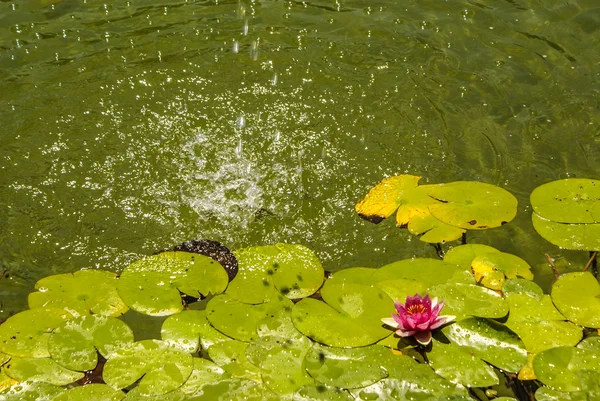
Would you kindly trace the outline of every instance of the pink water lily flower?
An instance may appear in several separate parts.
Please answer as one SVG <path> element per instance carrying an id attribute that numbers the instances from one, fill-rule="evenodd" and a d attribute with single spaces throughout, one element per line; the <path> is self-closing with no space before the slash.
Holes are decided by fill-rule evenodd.
<path id="1" fill-rule="evenodd" d="M 417 341 L 421 344 L 426 345 L 431 342 L 432 335 L 431 331 L 455 319 L 455 316 L 438 316 L 444 305 L 443 301 L 438 303 L 437 298 L 430 299 L 429 294 L 422 298 L 418 293 L 412 297 L 408 296 L 405 303 L 393 302 L 398 314 L 392 314 L 392 318 L 381 318 L 384 324 L 396 329 L 395 333 L 399 336 L 404 337 L 414 336 Z"/>

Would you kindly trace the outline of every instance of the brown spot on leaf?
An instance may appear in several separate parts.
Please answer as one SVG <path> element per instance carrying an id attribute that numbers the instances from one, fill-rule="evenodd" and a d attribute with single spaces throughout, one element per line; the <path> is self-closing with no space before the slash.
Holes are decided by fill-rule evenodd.
<path id="1" fill-rule="evenodd" d="M 477 221 L 476 220 L 472 220 L 468 222 L 470 225 L 476 225 L 477 223 Z"/>
<path id="2" fill-rule="evenodd" d="M 367 215 L 358 213 L 359 217 L 363 218 L 363 219 L 375 224 L 378 224 L 386 218 L 384 216 L 376 215 Z"/>

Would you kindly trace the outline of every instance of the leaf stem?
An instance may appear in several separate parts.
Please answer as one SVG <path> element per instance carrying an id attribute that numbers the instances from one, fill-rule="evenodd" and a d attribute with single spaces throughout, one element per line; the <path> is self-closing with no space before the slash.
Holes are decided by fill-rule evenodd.
<path id="1" fill-rule="evenodd" d="M 554 281 L 558 280 L 559 276 L 559 274 L 555 265 L 551 257 L 546 253 L 544 255 L 548 263 L 552 270 L 554 277 Z"/>
<path id="2" fill-rule="evenodd" d="M 596 274 L 593 275 L 597 275 L 597 261 L 596 257 L 597 255 L 597 251 L 592 251 L 594 252 L 590 252 L 590 258 L 586 264 L 583 270 L 583 272 L 587 271 L 590 267 L 592 267 L 592 271 Z"/>

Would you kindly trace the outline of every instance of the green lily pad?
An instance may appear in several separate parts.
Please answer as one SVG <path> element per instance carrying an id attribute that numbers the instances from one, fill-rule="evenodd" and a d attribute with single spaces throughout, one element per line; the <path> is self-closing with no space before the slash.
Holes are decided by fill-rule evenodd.
<path id="1" fill-rule="evenodd" d="M 428 353 L 429 362 L 431 366 L 437 374 L 453 383 L 458 383 L 470 387 L 486 387 L 498 384 L 499 380 L 493 369 L 479 358 L 461 346 L 452 343 L 447 344 L 434 340 L 431 352 Z"/>
<path id="2" fill-rule="evenodd" d="M 3 369 L 1 370 L 0 371 L 0 398 L 3 391 L 9 388 L 13 385 L 18 382 L 18 381 L 8 376 L 4 371 L 4 369 Z"/>
<path id="3" fill-rule="evenodd" d="M 293 400 L 296 401 L 321 401 L 319 400 L 328 401 L 355 401 L 355 399 L 348 391 L 333 387 L 321 385 L 307 385 L 309 386 L 304 386 L 294 395 Z"/>
<path id="4" fill-rule="evenodd" d="M 560 223 L 545 219 L 533 212 L 532 219 L 533 225 L 538 234 L 551 243 L 565 249 L 576 250 L 600 250 L 600 224 L 574 224 Z"/>
<path id="5" fill-rule="evenodd" d="M 458 266 L 465 270 L 471 270 L 471 263 L 477 256 L 488 253 L 501 252 L 498 250 L 490 246 L 479 244 L 464 244 L 451 248 L 444 256 L 444 261 Z"/>
<path id="6" fill-rule="evenodd" d="M 48 349 L 53 359 L 61 365 L 71 370 L 84 371 L 93 370 L 97 364 L 97 351 L 106 359 L 117 350 L 134 341 L 134 335 L 130 328 L 123 322 L 118 319 L 95 315 L 85 315 L 64 322 L 53 332 L 48 341 Z"/>
<path id="7" fill-rule="evenodd" d="M 118 280 L 116 273 L 100 270 L 82 270 L 74 273 L 60 274 L 47 277 L 38 281 L 35 286 L 36 292 L 30 293 L 28 298 L 29 308 L 50 307 L 63 309 L 74 315 L 86 315 L 91 313 L 99 315 L 116 317 L 125 313 L 128 309 L 116 290 Z"/>
<path id="8" fill-rule="evenodd" d="M 512 279 L 518 276 L 529 280 L 533 280 L 533 275 L 531 272 L 531 266 L 524 260 L 514 255 L 502 252 L 494 252 L 490 253 L 477 255 L 471 263 L 471 267 L 476 281 L 491 289 L 497 290 L 501 290 L 504 282 L 506 278 Z"/>
<path id="9" fill-rule="evenodd" d="M 63 388 L 44 382 L 28 382 L 16 383 L 4 392 L 0 394 L 0 401 L 50 401 L 54 400 L 56 396 L 64 392 Z"/>
<path id="10" fill-rule="evenodd" d="M 144 340 L 126 346 L 115 352 L 104 366 L 103 377 L 105 383 L 115 389 L 123 389 L 139 381 L 138 385 L 140 394 L 149 396 L 165 394 L 180 387 L 189 377 L 193 368 L 193 360 L 191 355 L 169 347 L 167 343 L 156 340 Z"/>
<path id="11" fill-rule="evenodd" d="M 487 288 L 474 285 L 464 284 L 456 283 L 458 284 L 442 284 L 433 286 L 429 290 L 430 297 L 436 297 L 445 303 L 443 314 L 456 316 L 458 321 L 461 318 L 470 316 L 490 318 L 501 318 L 507 315 L 508 311 L 508 305 L 504 299 L 495 292 Z"/>
<path id="12" fill-rule="evenodd" d="M 388 373 L 382 365 L 381 360 L 387 361 L 390 350 L 378 345 L 355 348 L 335 348 L 327 347 L 315 344 L 305 358 L 305 367 L 309 374 L 316 380 L 325 385 L 348 389 L 365 387 L 374 383 L 388 376 Z"/>
<path id="13" fill-rule="evenodd" d="M 323 302 L 310 298 L 306 298 L 295 304 L 292 310 L 292 319 L 297 329 L 306 336 L 320 343 L 336 347 L 358 347 L 372 344 L 390 335 L 391 331 L 383 327 L 380 318 L 390 316 L 395 311 L 392 300 L 383 292 L 377 288 L 354 284 L 332 284 L 326 283 L 321 292 Z"/>
<path id="14" fill-rule="evenodd" d="M 206 312 L 206 317 L 212 326 L 229 337 L 242 341 L 246 341 L 250 342 L 258 337 L 257 327 L 263 323 L 264 319 L 271 315 L 275 315 L 278 311 L 283 310 L 289 314 L 293 305 L 292 301 L 280 295 L 276 296 L 276 298 L 269 302 L 256 305 L 243 303 L 234 299 L 227 294 L 222 294 L 213 298 L 208 302 Z"/>
<path id="15" fill-rule="evenodd" d="M 316 292 L 322 284 L 324 277 L 324 271 L 320 261 L 312 251 L 303 245 L 280 244 L 247 248 L 235 252 L 238 263 L 238 273 L 227 289 L 227 293 L 233 298 L 246 303 L 259 303 L 266 302 L 273 297 L 273 292 L 277 291 L 291 299 L 304 298 Z"/>
<path id="16" fill-rule="evenodd" d="M 161 338 L 171 346 L 182 350 L 187 353 L 194 353 L 198 351 L 200 344 L 205 351 L 215 343 L 232 340 L 211 326 L 206 318 L 206 313 L 204 310 L 200 311 L 194 310 L 185 310 L 182 312 L 168 317 L 164 322 L 161 329 Z"/>
<path id="17" fill-rule="evenodd" d="M 559 223 L 596 223 L 600 222 L 600 181 L 590 179 L 574 178 L 552 181 L 542 185 L 534 189 L 530 196 L 530 200 L 534 210 L 540 217 Z"/>
<path id="18" fill-rule="evenodd" d="M 213 362 L 206 359 L 198 358 L 193 358 L 194 367 L 190 376 L 188 379 L 180 389 L 185 395 L 191 395 L 201 391 L 202 388 L 207 385 L 217 383 L 229 377 L 225 370 Z"/>
<path id="19" fill-rule="evenodd" d="M 260 368 L 251 363 L 246 356 L 246 350 L 248 347 L 248 343 L 236 340 L 231 340 L 213 345 L 208 351 L 209 356 L 212 361 L 223 369 L 230 375 L 236 378 L 242 378 L 260 381 L 260 376 L 261 372 Z"/>
<path id="20" fill-rule="evenodd" d="M 112 389 L 112 388 L 104 384 L 86 384 L 88 385 L 72 388 L 62 393 L 57 397 L 52 400 L 54 401 L 119 401 L 126 397 L 122 391 Z"/>
<path id="21" fill-rule="evenodd" d="M 48 338 L 52 330 L 61 325 L 64 320 L 74 318 L 71 314 L 61 309 L 51 308 L 37 308 L 21 312 L 7 319 L 0 327 L 0 351 L 10 355 L 28 358 L 42 358 L 51 356 L 48 350 Z"/>
<path id="22" fill-rule="evenodd" d="M 280 401 L 281 397 L 272 392 L 261 383 L 256 381 L 242 378 L 228 378 L 214 384 L 209 384 L 203 387 L 199 393 L 195 394 L 190 399 L 194 401 Z"/>
<path id="23" fill-rule="evenodd" d="M 566 274 L 562 276 L 554 283 L 551 294 L 553 302 L 561 313 L 569 320 L 582 326 L 596 328 L 600 328 L 600 285 L 594 276 L 588 272 L 576 272 Z"/>
<path id="24" fill-rule="evenodd" d="M 499 187 L 487 183 L 463 181 L 458 181 L 445 184 L 429 185 L 428 195 L 440 202 L 429 207 L 431 214 L 439 220 L 450 225 L 464 229 L 480 230 L 497 227 L 509 222 L 516 216 L 518 200 L 509 192 Z"/>
<path id="25" fill-rule="evenodd" d="M 52 359 L 48 358 L 25 358 L 13 357 L 10 362 L 5 365 L 4 370 L 7 375 L 16 380 L 21 381 L 32 381 L 43 382 L 59 386 L 70 384 L 84 377 L 83 373 L 74 371 L 67 369 L 60 365 Z"/>
<path id="26" fill-rule="evenodd" d="M 261 369 L 261 377 L 265 385 L 274 392 L 282 396 L 291 395 L 305 385 L 314 384 L 314 379 L 308 375 L 303 365 L 304 358 L 309 351 L 312 344 L 306 337 L 301 337 L 297 339 L 289 339 L 273 336 L 266 336 L 258 339 L 250 344 L 246 350 L 246 355 L 249 361 Z"/>
<path id="27" fill-rule="evenodd" d="M 228 276 L 223 267 L 216 261 L 206 256 L 193 253 L 167 251 L 134 262 L 125 268 L 118 282 L 118 293 L 126 304 L 132 309 L 140 313 L 156 316 L 165 316 L 180 312 L 183 308 L 180 292 L 197 298 L 211 294 L 219 294 L 226 289 L 228 282 Z"/>
<path id="28" fill-rule="evenodd" d="M 552 389 L 558 391 L 588 391 L 589 382 L 597 386 L 600 379 L 600 352 L 595 352 L 588 349 L 575 348 L 571 347 L 557 347 L 543 351 L 536 355 L 533 361 L 533 367 L 536 375 L 539 380 Z"/>
<path id="29" fill-rule="evenodd" d="M 557 391 L 546 387 L 540 387 L 535 393 L 535 397 L 536 401 L 588 401 L 598 399 L 600 399 L 600 391 L 590 391 L 568 392 Z"/>
<path id="30" fill-rule="evenodd" d="M 140 394 L 139 387 L 135 387 L 130 391 L 128 391 L 126 397 L 122 400 L 127 401 L 187 401 L 191 399 L 183 392 L 182 392 L 180 388 L 172 391 L 166 394 L 149 396 Z"/>
<path id="31" fill-rule="evenodd" d="M 0 351 L 0 366 L 4 365 L 7 362 L 11 359 L 11 356 L 7 354 L 1 353 Z"/>
<path id="32" fill-rule="evenodd" d="M 527 360 L 527 352 L 523 343 L 516 334 L 500 323 L 480 318 L 468 318 L 447 326 L 442 331 L 451 342 L 462 347 L 467 351 L 493 365 L 505 371 L 516 373 L 524 366 Z"/>
<path id="33" fill-rule="evenodd" d="M 507 297 L 513 294 L 523 294 L 529 297 L 539 301 L 542 299 L 544 294 L 542 289 L 538 285 L 533 282 L 529 280 L 518 278 L 514 278 L 505 281 L 502 287 L 502 291 L 505 297 Z"/>

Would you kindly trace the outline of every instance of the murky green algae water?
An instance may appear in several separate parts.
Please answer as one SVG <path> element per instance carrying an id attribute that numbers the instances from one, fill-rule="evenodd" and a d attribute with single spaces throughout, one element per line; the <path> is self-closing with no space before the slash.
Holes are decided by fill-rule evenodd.
<path id="1" fill-rule="evenodd" d="M 303 243 L 315 250 L 329 271 L 352 266 L 376 266 L 411 256 L 436 256 L 433 248 L 385 222 L 377 226 L 360 220 L 353 212 L 354 203 L 382 177 L 402 173 L 423 175 L 422 183 L 477 180 L 500 185 L 519 197 L 519 214 L 511 224 L 488 232 L 469 233 L 469 241 L 491 244 L 527 259 L 541 284 L 550 282 L 542 253 L 563 259 L 564 269 L 580 269 L 587 257 L 586 253 L 561 251 L 538 237 L 530 224 L 529 192 L 542 183 L 565 177 L 599 178 L 600 154 L 600 4 L 596 1 L 459 1 L 163 1 L 1 0 L 0 13 L 0 263 L 11 277 L 0 280 L 0 317 L 25 307 L 26 295 L 39 277 L 93 266 L 118 271 L 136 258 L 193 238 L 212 238 L 232 248 L 279 242 Z"/>

